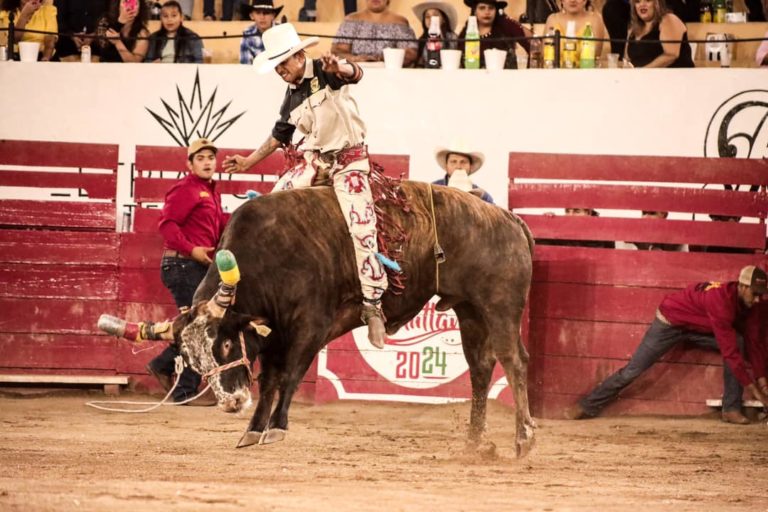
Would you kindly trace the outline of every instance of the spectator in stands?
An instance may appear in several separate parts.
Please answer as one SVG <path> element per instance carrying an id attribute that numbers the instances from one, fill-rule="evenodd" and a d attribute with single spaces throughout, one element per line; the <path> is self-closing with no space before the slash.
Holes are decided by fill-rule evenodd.
<path id="1" fill-rule="evenodd" d="M 436 149 L 435 156 L 438 164 L 446 173 L 444 178 L 434 181 L 434 184 L 450 186 L 464 190 L 476 196 L 489 203 L 494 204 L 493 199 L 489 193 L 471 182 L 468 176 L 478 171 L 482 166 L 484 162 L 484 154 L 480 152 L 473 152 L 464 147 L 460 144 L 455 144 L 449 148 L 440 148 Z"/>
<path id="2" fill-rule="evenodd" d="M 493 48 L 506 51 L 507 55 L 505 63 L 505 69 L 517 69 L 517 63 L 515 49 L 516 44 L 520 44 L 528 54 L 530 50 L 530 40 L 526 39 L 515 41 L 492 40 L 496 38 L 507 38 L 532 36 L 532 34 L 518 23 L 504 14 L 503 9 L 507 6 L 507 2 L 502 0 L 464 0 L 465 5 L 471 8 L 471 14 L 476 16 L 481 39 L 480 52 L 481 67 L 485 67 L 484 50 Z M 466 35 L 466 24 L 459 35 L 459 39 L 464 39 Z"/>
<path id="3" fill-rule="evenodd" d="M 603 6 L 602 11 L 602 16 L 609 38 L 616 41 L 611 41 L 611 52 L 622 55 L 624 51 L 626 37 L 630 22 L 630 13 L 631 9 L 630 4 L 631 0 L 607 0 Z"/>
<path id="4" fill-rule="evenodd" d="M 663 251 L 680 251 L 684 248 L 678 244 L 655 243 L 641 242 L 631 242 L 636 246 L 638 250 Z M 642 211 L 641 217 L 649 219 L 667 219 L 668 215 L 668 212 L 662 211 Z"/>
<path id="5" fill-rule="evenodd" d="M 456 11 L 452 5 L 446 2 L 434 1 L 428 1 L 417 4 L 413 7 L 413 11 L 416 17 L 421 21 L 422 33 L 418 41 L 418 48 L 417 52 L 418 56 L 416 67 L 425 67 L 427 56 L 427 41 L 429 38 L 429 29 L 432 17 L 436 16 L 440 18 L 440 23 L 443 49 L 458 49 L 459 45 L 457 41 L 457 37 L 454 31 L 457 17 Z"/>
<path id="6" fill-rule="evenodd" d="M 160 17 L 161 25 L 159 30 L 151 34 L 148 47 L 148 51 L 145 61 L 159 63 L 203 63 L 203 57 L 202 51 L 203 47 L 202 41 L 196 33 L 183 26 L 183 16 L 180 4 L 177 0 L 167 0 L 161 7 Z"/>
<path id="7" fill-rule="evenodd" d="M 741 413 L 743 386 L 747 388 L 756 399 L 768 407 L 768 383 L 766 379 L 766 350 L 760 338 L 760 315 L 755 306 L 767 292 L 765 271 L 754 266 L 747 266 L 741 270 L 738 280 L 726 283 L 708 282 L 693 284 L 683 290 L 666 295 L 656 312 L 654 319 L 627 365 L 607 378 L 588 395 L 564 412 L 566 419 L 579 419 L 597 416 L 604 407 L 618 397 L 619 393 L 670 350 L 682 341 L 687 340 L 701 347 L 718 350 L 724 356 L 723 377 L 724 383 L 722 420 L 729 423 L 746 424 L 750 421 Z M 751 362 L 752 376 L 747 371 L 747 360 Z M 748 360 L 743 357 L 745 351 Z"/>
<path id="8" fill-rule="evenodd" d="M 110 0 L 108 4 L 107 19 L 106 41 L 101 52 L 101 62 L 142 62 L 147 54 L 148 44 L 147 38 L 149 34 L 147 27 L 148 14 L 149 6 L 144 0 L 137 0 L 135 9 L 129 0 Z"/>
<path id="9" fill-rule="evenodd" d="M 0 4 L 0 29 L 8 28 L 10 23 L 10 13 L 14 14 L 14 26 L 16 30 L 14 38 L 14 45 L 19 42 L 38 42 L 40 46 L 38 61 L 50 61 L 54 54 L 56 36 L 25 32 L 27 30 L 58 32 L 57 15 L 57 9 L 52 5 L 43 5 L 43 0 L 3 0 Z M 7 33 L 0 32 L 7 42 Z M 11 47 L 10 41 L 7 46 Z"/>
<path id="10" fill-rule="evenodd" d="M 591 0 L 562 0 L 562 11 L 551 14 L 546 21 L 546 27 L 557 27 L 564 36 L 564 31 L 570 21 L 575 23 L 576 36 L 582 37 L 587 23 L 591 25 L 593 37 L 597 39 L 602 39 L 606 37 L 607 32 L 601 15 L 593 10 L 591 6 Z M 602 42 L 598 40 L 595 44 L 595 59 L 599 60 L 602 50 Z M 581 41 L 577 41 L 577 45 L 576 56 L 580 55 L 581 47 Z"/>
<path id="11" fill-rule="evenodd" d="M 611 249 L 615 249 L 615 242 L 611 241 L 583 240 L 544 239 L 536 239 L 536 243 L 542 245 L 569 246 L 574 247 L 606 248 Z M 591 208 L 565 208 L 565 216 L 588 217 L 599 217 L 599 212 Z M 544 215 L 554 216 L 554 213 L 549 212 Z"/>
<path id="12" fill-rule="evenodd" d="M 759 67 L 768 67 L 768 32 L 766 32 L 764 36 L 764 40 L 762 41 L 757 50 L 755 59 L 756 63 Z M 768 19 L 768 0 L 762 0 L 762 8 L 763 20 Z M 754 10 L 758 10 L 756 9 L 750 9 L 750 13 Z M 750 21 L 754 21 L 751 18 Z"/>
<path id="13" fill-rule="evenodd" d="M 83 45 L 91 45 L 91 60 L 98 62 L 100 54 L 100 47 L 93 43 L 97 30 L 99 22 L 104 15 L 106 6 L 104 0 L 55 0 L 57 15 L 58 29 L 61 34 L 57 40 L 54 60 L 70 62 L 80 62 L 80 50 Z M 75 34 L 70 37 L 64 34 Z"/>
<path id="14" fill-rule="evenodd" d="M 166 196 L 158 228 L 165 242 L 161 265 L 161 279 L 172 295 L 176 304 L 181 310 L 191 307 L 194 294 L 212 262 L 211 255 L 217 245 L 230 215 L 223 212 L 220 195 L 213 180 L 216 169 L 216 146 L 208 139 L 197 139 L 188 148 L 188 174 L 171 187 Z M 147 365 L 148 372 L 157 378 L 166 391 L 170 390 L 174 368 L 174 359 L 179 354 L 175 346 L 170 345 Z M 187 366 L 179 378 L 179 383 L 173 394 L 174 401 L 181 402 L 196 395 L 202 378 Z M 215 405 L 215 399 L 203 396 L 189 405 Z"/>
<path id="15" fill-rule="evenodd" d="M 417 46 L 415 34 L 404 17 L 389 10 L 390 0 L 366 0 L 366 6 L 364 10 L 353 13 L 346 17 L 340 26 L 332 44 L 331 52 L 339 57 L 351 62 L 383 62 L 383 49 L 389 47 L 404 48 L 405 52 L 403 67 L 411 67 L 417 60 Z M 359 40 L 351 38 L 372 38 L 375 40 Z M 396 41 L 404 38 L 409 41 Z"/>
<path id="16" fill-rule="evenodd" d="M 264 51 L 264 45 L 262 39 L 262 34 L 267 30 L 273 26 L 275 18 L 282 10 L 284 6 L 274 7 L 272 0 L 249 0 L 249 4 L 244 4 L 243 9 L 243 14 L 254 22 L 254 24 L 246 28 L 243 33 L 240 48 L 240 63 L 249 65 L 253 63 L 253 59 L 260 53 Z"/>
<path id="17" fill-rule="evenodd" d="M 529 23 L 536 24 L 546 23 L 545 22 L 550 14 L 557 12 L 559 8 L 556 0 L 527 0 L 526 5 L 526 10 L 525 15 Z"/>
<path id="18" fill-rule="evenodd" d="M 660 67 L 687 68 L 694 67 L 685 24 L 674 14 L 666 8 L 665 0 L 633 0 L 633 7 L 631 11 L 631 21 L 628 39 L 625 49 L 625 60 L 629 60 L 634 67 Z M 662 43 L 657 41 L 673 41 Z"/>
<path id="19" fill-rule="evenodd" d="M 242 0 L 222 0 L 221 4 L 222 6 L 222 21 L 231 21 L 235 13 L 241 9 L 241 5 L 246 2 Z M 215 11 L 215 0 L 204 0 L 203 5 L 203 11 L 204 19 L 212 21 L 216 20 Z"/>
<path id="20" fill-rule="evenodd" d="M 725 246 L 706 246 L 694 245 L 689 247 L 690 252 L 720 253 L 743 254 L 750 254 L 754 253 L 754 250 L 747 248 L 741 248 Z M 709 215 L 710 219 L 715 222 L 725 222 L 736 223 L 740 222 L 741 217 L 737 216 L 717 215 Z M 756 188 L 751 191 L 757 190 Z"/>

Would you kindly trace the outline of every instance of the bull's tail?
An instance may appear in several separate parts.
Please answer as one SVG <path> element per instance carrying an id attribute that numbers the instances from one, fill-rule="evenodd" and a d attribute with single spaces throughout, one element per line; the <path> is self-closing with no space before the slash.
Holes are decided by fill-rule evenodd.
<path id="1" fill-rule="evenodd" d="M 503 210 L 514 222 L 520 226 L 523 231 L 528 242 L 530 254 L 533 260 L 535 248 L 535 242 L 532 233 L 527 225 L 524 220 L 514 213 L 508 210 Z"/>

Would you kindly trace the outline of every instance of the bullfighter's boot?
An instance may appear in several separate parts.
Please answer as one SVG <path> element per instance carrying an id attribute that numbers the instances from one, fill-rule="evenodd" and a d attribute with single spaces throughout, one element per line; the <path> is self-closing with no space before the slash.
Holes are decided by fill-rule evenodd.
<path id="1" fill-rule="evenodd" d="M 384 319 L 380 304 L 373 304 L 365 302 L 363 306 L 361 317 L 362 321 L 368 325 L 368 338 L 371 344 L 375 347 L 381 349 L 384 347 L 386 339 L 386 331 L 384 323 Z"/>

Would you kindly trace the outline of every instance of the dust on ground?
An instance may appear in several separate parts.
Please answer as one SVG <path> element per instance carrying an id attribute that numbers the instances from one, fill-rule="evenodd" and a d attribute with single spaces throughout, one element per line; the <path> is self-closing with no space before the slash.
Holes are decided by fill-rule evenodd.
<path id="1" fill-rule="evenodd" d="M 84 406 L 85 401 L 103 398 L 91 393 L 68 394 L 28 398 L 0 396 L 0 510 L 39 511 L 226 511 L 385 510 L 389 511 L 570 510 L 751 510 L 768 511 L 768 428 L 764 422 L 747 426 L 726 425 L 715 418 L 619 417 L 580 421 L 538 420 L 537 445 L 527 459 L 514 458 L 514 411 L 493 401 L 489 406 L 487 439 L 496 445 L 496 451 L 471 452 L 464 449 L 469 404 L 429 405 L 345 401 L 322 405 L 293 404 L 287 440 L 271 445 L 234 449 L 250 417 L 226 414 L 215 408 L 168 407 L 146 414 L 121 414 L 102 412 Z"/>

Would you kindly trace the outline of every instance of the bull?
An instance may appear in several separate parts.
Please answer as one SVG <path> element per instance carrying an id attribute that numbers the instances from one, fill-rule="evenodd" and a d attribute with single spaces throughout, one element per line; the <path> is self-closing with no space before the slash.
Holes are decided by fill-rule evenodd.
<path id="1" fill-rule="evenodd" d="M 218 247 L 229 250 L 236 257 L 242 277 L 234 300 L 220 289 L 218 272 L 213 264 L 195 294 L 194 307 L 174 320 L 173 336 L 187 362 L 200 374 L 207 375 L 220 405 L 226 409 L 243 410 L 250 404 L 251 362 L 258 358 L 260 365 L 258 404 L 238 447 L 276 442 L 286 438 L 291 400 L 315 356 L 327 343 L 363 324 L 361 320 L 361 295 L 351 241 L 332 189 L 319 187 L 274 193 L 245 203 L 235 211 Z M 493 369 L 498 359 L 513 391 L 516 408 L 516 454 L 523 457 L 533 445 L 535 424 L 530 415 L 527 388 L 528 355 L 520 336 L 521 321 L 531 281 L 533 242 L 526 224 L 511 212 L 484 202 L 462 190 L 405 181 L 401 185 L 408 209 L 386 204 L 380 205 L 386 215 L 409 235 L 398 259 L 406 282 L 401 294 L 387 292 L 382 300 L 388 334 L 392 334 L 414 317 L 432 296 L 439 295 L 438 310 L 453 309 L 458 317 L 463 349 L 469 368 L 472 390 L 469 443 L 479 444 L 485 427 L 487 398 Z M 445 262 L 436 261 L 436 246 L 444 250 Z"/>

